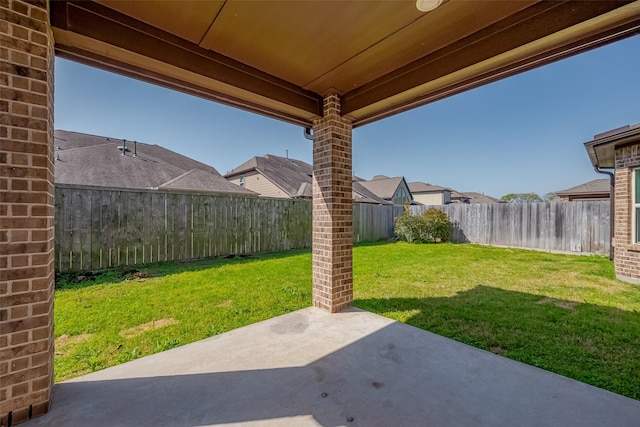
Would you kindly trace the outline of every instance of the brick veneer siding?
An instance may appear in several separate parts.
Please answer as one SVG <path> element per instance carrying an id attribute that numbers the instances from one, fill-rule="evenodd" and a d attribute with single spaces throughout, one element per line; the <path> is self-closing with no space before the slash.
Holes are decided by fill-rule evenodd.
<path id="1" fill-rule="evenodd" d="M 340 98 L 336 95 L 330 95 L 324 99 L 324 118 L 314 121 L 313 162 L 313 225 L 312 240 L 313 274 L 313 305 L 329 312 L 337 312 L 352 305 L 352 135 L 352 129 L 350 121 L 340 116 Z"/>
<path id="2" fill-rule="evenodd" d="M 45 413 L 48 409 L 53 382 L 53 350 L 54 224 L 53 131 L 53 70 L 54 60 L 53 39 L 49 22 L 48 0 L 0 0 L 0 426 L 13 425 Z"/>
<path id="3" fill-rule="evenodd" d="M 633 245 L 632 228 L 632 205 L 633 169 L 640 167 L 640 144 L 616 149 L 615 154 L 615 209 L 614 256 L 615 268 L 617 277 L 623 280 L 635 283 L 640 283 L 640 244 Z"/>

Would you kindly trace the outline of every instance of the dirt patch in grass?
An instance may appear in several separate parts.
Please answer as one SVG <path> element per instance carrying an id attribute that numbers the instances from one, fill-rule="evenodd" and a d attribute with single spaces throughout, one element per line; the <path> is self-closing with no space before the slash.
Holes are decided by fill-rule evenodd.
<path id="1" fill-rule="evenodd" d="M 552 298 L 546 297 L 536 303 L 539 304 L 551 304 L 564 309 L 568 310 L 572 310 L 580 304 L 579 302 L 563 300 Z"/>
<path id="2" fill-rule="evenodd" d="M 86 342 L 93 334 L 83 334 L 72 336 L 66 335 L 68 334 L 64 334 L 55 339 L 55 351 L 57 355 L 65 355 L 69 353 L 69 347 Z"/>
<path id="3" fill-rule="evenodd" d="M 503 348 L 497 345 L 493 345 L 489 347 L 489 351 L 495 354 L 500 355 L 504 355 L 506 352 L 507 351 Z"/>
<path id="4" fill-rule="evenodd" d="M 173 325 L 178 323 L 175 319 L 171 318 L 167 318 L 149 322 L 130 328 L 120 331 L 118 334 L 124 338 L 132 338 L 140 335 L 147 331 L 157 329 L 168 326 Z"/>
<path id="5" fill-rule="evenodd" d="M 216 308 L 229 308 L 232 306 L 233 302 L 233 300 L 229 299 L 213 305 Z"/>

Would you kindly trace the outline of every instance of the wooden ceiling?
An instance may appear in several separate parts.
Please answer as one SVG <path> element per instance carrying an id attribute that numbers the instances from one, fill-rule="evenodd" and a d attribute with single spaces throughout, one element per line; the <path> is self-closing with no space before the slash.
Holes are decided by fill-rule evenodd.
<path id="1" fill-rule="evenodd" d="M 469 1 L 449 0 L 432 12 L 422 13 L 416 9 L 414 0 L 271 1 L 223 0 L 143 1 L 100 0 L 94 1 L 50 1 L 57 55 L 305 126 L 321 115 L 322 97 L 330 93 L 340 93 L 343 100 L 342 110 L 357 126 L 607 43 L 640 33 L 640 1 L 593 1 L 483 0 Z"/>

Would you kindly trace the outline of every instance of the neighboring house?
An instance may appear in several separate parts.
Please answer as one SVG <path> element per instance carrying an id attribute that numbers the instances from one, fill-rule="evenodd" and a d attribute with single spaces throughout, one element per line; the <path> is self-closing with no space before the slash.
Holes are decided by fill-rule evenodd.
<path id="1" fill-rule="evenodd" d="M 428 184 L 421 182 L 411 182 L 408 185 L 413 197 L 413 200 L 424 205 L 441 205 L 453 203 L 472 204 L 502 203 L 501 200 L 476 192 L 458 192 L 450 188 L 447 188 L 436 185 Z"/>
<path id="2" fill-rule="evenodd" d="M 261 157 L 256 156 L 226 174 L 225 178 L 230 182 L 255 192 L 264 197 L 312 199 L 312 165 L 300 160 L 267 154 Z M 352 197 L 354 201 L 363 203 L 380 204 L 388 204 L 385 200 L 378 197 L 355 180 L 352 190 Z"/>
<path id="3" fill-rule="evenodd" d="M 414 201 L 426 205 L 443 205 L 451 203 L 451 190 L 443 187 L 422 182 L 409 182 L 408 186 Z"/>
<path id="4" fill-rule="evenodd" d="M 55 130 L 55 183 L 117 188 L 150 189 L 166 189 L 252 196 L 257 196 L 252 192 L 228 182 L 212 167 L 159 146 L 111 138 L 61 130 Z"/>
<path id="5" fill-rule="evenodd" d="M 468 204 L 487 204 L 500 203 L 504 203 L 503 201 L 493 197 L 485 195 L 481 193 L 473 192 L 465 192 L 459 193 L 469 198 Z"/>
<path id="6" fill-rule="evenodd" d="M 589 200 L 608 200 L 610 197 L 610 178 L 605 178 L 603 179 L 597 179 L 571 188 L 555 192 L 555 193 L 559 200 L 564 202 L 568 201 Z"/>
<path id="7" fill-rule="evenodd" d="M 596 170 L 605 169 L 615 169 L 615 189 L 614 200 L 611 218 L 615 218 L 612 243 L 614 250 L 614 260 L 616 275 L 619 279 L 633 283 L 640 284 L 640 149 L 640 123 L 632 126 L 627 126 L 594 136 L 593 140 L 584 144 L 592 164 Z"/>
<path id="8" fill-rule="evenodd" d="M 360 184 L 378 197 L 397 205 L 411 204 L 413 200 L 412 194 L 403 176 L 390 178 L 383 175 L 376 175 L 369 181 L 357 179 L 354 183 L 356 182 Z"/>
<path id="9" fill-rule="evenodd" d="M 470 204 L 471 199 L 468 195 L 464 194 L 452 189 L 448 189 L 451 193 L 451 203 L 453 203 Z"/>

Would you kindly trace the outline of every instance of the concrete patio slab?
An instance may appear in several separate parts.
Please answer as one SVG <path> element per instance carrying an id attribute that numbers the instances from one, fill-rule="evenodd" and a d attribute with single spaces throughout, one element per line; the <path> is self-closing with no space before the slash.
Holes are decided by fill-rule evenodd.
<path id="1" fill-rule="evenodd" d="M 640 402 L 483 351 L 368 312 L 353 309 L 337 314 L 329 314 L 314 308 L 309 308 L 55 385 L 51 413 L 25 423 L 25 427 L 48 426 L 194 426 L 220 425 L 271 426 L 635 426 L 640 422 Z"/>

